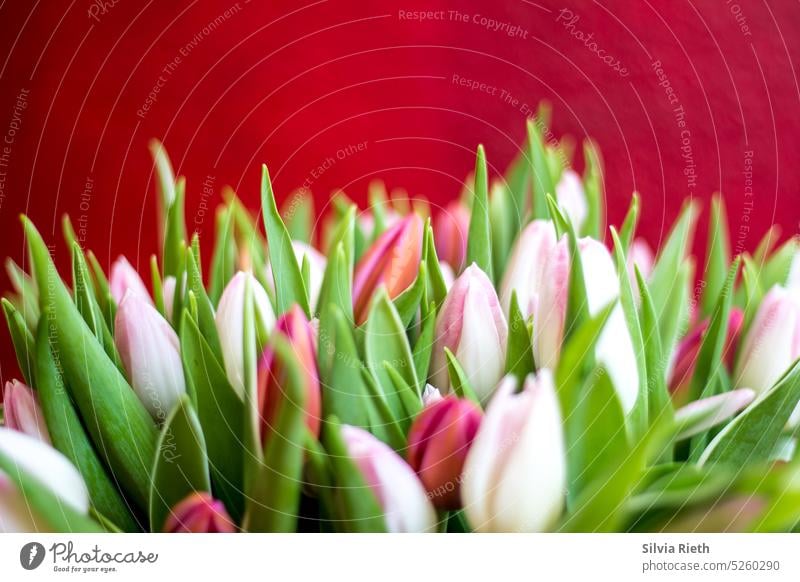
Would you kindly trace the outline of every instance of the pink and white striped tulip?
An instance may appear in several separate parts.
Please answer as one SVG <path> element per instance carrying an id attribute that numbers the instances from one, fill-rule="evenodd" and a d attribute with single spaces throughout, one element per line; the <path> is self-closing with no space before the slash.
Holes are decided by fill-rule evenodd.
<path id="1" fill-rule="evenodd" d="M 560 179 L 556 187 L 556 199 L 559 206 L 567 215 L 574 227 L 576 231 L 580 231 L 585 221 L 588 214 L 588 205 L 584 188 L 580 177 L 576 172 L 568 168 L 563 171 Z"/>
<path id="2" fill-rule="evenodd" d="M 436 529 L 436 513 L 422 484 L 413 470 L 395 451 L 365 430 L 345 424 L 342 428 L 342 435 L 349 455 L 361 472 L 367 484 L 382 508 L 387 529 L 393 533 L 430 532 Z"/>
<path id="3" fill-rule="evenodd" d="M 500 298 L 504 312 L 508 315 L 510 308 L 512 293 L 516 292 L 518 304 L 522 313 L 526 318 L 535 311 L 544 282 L 543 277 L 545 265 L 557 242 L 556 232 L 552 222 L 548 220 L 535 220 L 524 228 L 517 239 L 512 250 L 500 287 Z"/>
<path id="4" fill-rule="evenodd" d="M 154 304 L 145 284 L 138 273 L 123 255 L 121 256 L 112 264 L 109 277 L 109 286 L 112 296 L 117 304 L 121 303 L 127 291 L 130 291 L 141 297 L 143 301 Z"/>
<path id="5" fill-rule="evenodd" d="M 20 470 L 38 481 L 68 506 L 81 513 L 86 514 L 89 508 L 89 494 L 81 475 L 71 462 L 57 450 L 35 438 L 18 431 L 5 427 L 0 427 L 0 452 L 13 461 Z"/>
<path id="6" fill-rule="evenodd" d="M 236 273 L 225 288 L 220 299 L 215 316 L 215 322 L 220 341 L 225 369 L 228 380 L 236 393 L 240 398 L 244 398 L 244 305 L 246 284 L 249 278 L 257 317 L 269 332 L 274 327 L 275 321 L 275 315 L 267 293 L 251 273 L 241 271 Z"/>
<path id="7" fill-rule="evenodd" d="M 461 491 L 464 510 L 471 526 L 479 532 L 541 532 L 550 530 L 555 526 L 564 509 L 567 480 L 567 460 L 560 408 L 551 372 L 543 368 L 536 376 L 530 375 L 526 378 L 522 391 L 515 394 L 518 382 L 514 376 L 508 376 L 502 381 L 489 405 L 465 462 Z"/>
<path id="8" fill-rule="evenodd" d="M 460 275 L 448 293 L 437 317 L 432 363 L 432 382 L 445 393 L 449 393 L 450 387 L 445 348 L 450 349 L 464 370 L 477 396 L 484 401 L 490 397 L 504 371 L 507 337 L 507 324 L 494 289 L 486 274 L 474 263 Z"/>
<path id="9" fill-rule="evenodd" d="M 759 394 L 768 390 L 800 355 L 800 291 L 788 289 L 775 285 L 764 297 L 745 337 L 738 358 L 733 378 L 735 386 L 751 388 Z"/>
<path id="10" fill-rule="evenodd" d="M 165 524 L 163 531 L 167 533 L 232 533 L 236 531 L 236 527 L 221 501 L 214 499 L 208 492 L 194 492 L 176 505 L 172 510 Z"/>
<path id="11" fill-rule="evenodd" d="M 390 298 L 393 299 L 412 284 L 416 278 L 421 258 L 423 231 L 423 221 L 417 214 L 410 214 L 386 230 L 371 246 L 356 265 L 353 284 L 354 314 L 358 325 L 366 321 L 373 295 L 380 286 L 384 286 Z"/>
<path id="12" fill-rule="evenodd" d="M 538 367 L 556 368 L 562 346 L 566 316 L 570 268 L 570 260 L 566 237 L 562 237 L 546 262 L 543 277 L 545 282 L 534 316 L 534 357 Z M 638 395 L 639 386 L 636 355 L 621 305 L 617 303 L 612 309 L 596 343 L 595 357 L 608 371 L 626 413 L 631 411 Z M 619 297 L 619 280 L 614 262 L 607 248 L 597 240 L 588 237 L 578 240 L 578 250 L 586 284 L 588 311 L 593 316 Z"/>
<path id="13" fill-rule="evenodd" d="M 116 313 L 114 335 L 115 343 L 132 386 L 139 399 L 154 419 L 163 422 L 178 400 L 187 391 L 180 352 L 179 339 L 171 326 L 152 305 L 136 293 L 127 291 Z"/>
<path id="14" fill-rule="evenodd" d="M 36 393 L 29 387 L 23 383 L 16 380 L 6 382 L 3 398 L 4 419 L 6 427 L 19 431 L 37 439 L 49 445 L 51 441 L 43 413 L 40 407 Z"/>

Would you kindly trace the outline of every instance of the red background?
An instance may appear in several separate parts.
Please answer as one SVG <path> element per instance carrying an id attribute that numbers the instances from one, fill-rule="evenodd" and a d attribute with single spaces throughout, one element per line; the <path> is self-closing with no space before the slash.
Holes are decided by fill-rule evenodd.
<path id="1" fill-rule="evenodd" d="M 0 140 L 7 134 L 18 92 L 28 88 L 27 106 L 12 141 L 0 208 L 1 254 L 24 259 L 18 213 L 29 213 L 47 237 L 61 243 L 59 218 L 64 211 L 86 219 L 86 244 L 106 263 L 124 251 L 142 269 L 155 248 L 153 167 L 145 144 L 153 136 L 165 141 L 178 172 L 188 177 L 187 223 L 209 241 L 214 226 L 210 214 L 201 215 L 201 182 L 212 175 L 216 190 L 229 183 L 249 205 L 256 206 L 259 162 L 268 162 L 280 198 L 310 179 L 320 209 L 336 187 L 363 204 L 368 181 L 376 176 L 440 203 L 453 198 L 474 162 L 475 145 L 485 143 L 493 173 L 503 171 L 524 138 L 524 103 L 534 108 L 540 97 L 552 101 L 554 133 L 596 137 L 605 155 L 609 221 L 619 223 L 633 189 L 641 191 L 644 204 L 641 233 L 658 246 L 686 195 L 704 199 L 718 189 L 725 194 L 735 247 L 753 248 L 770 223 L 782 224 L 784 236 L 794 234 L 800 215 L 796 166 L 799 91 L 795 68 L 800 42 L 800 7 L 794 2 L 648 0 L 610 3 L 511 0 L 507 2 L 317 2 L 137 1 L 95 2 L 5 0 L 0 7 Z M 659 60 L 685 112 L 697 183 L 689 189 L 674 112 L 651 64 Z M 556 19 L 564 6 L 580 17 L 571 30 L 593 35 L 598 47 L 621 61 L 630 74 L 622 78 Z M 311 171 L 342 148 L 366 141 L 365 151 L 340 159 L 316 179 Z M 745 209 L 744 152 L 753 151 L 753 208 Z M 470 90 L 453 83 L 453 74 L 499 87 L 496 95 Z M 17 374 L 8 338 L 2 333 L 2 380 Z M 520 27 L 521 33 L 513 38 L 480 25 L 482 16 Z M 400 11 L 444 10 L 443 19 L 421 23 L 401 17 Z M 136 115 L 161 74 L 166 77 L 155 102 L 143 119 Z M 88 177 L 94 182 L 89 204 L 81 211 L 81 195 Z M 520 101 L 514 106 L 499 97 L 503 88 Z M 174 71 L 162 71 L 188 45 Z M 63 246 L 57 247 L 59 265 L 68 264 Z M 464 23 L 446 11 L 457 10 L 468 18 Z M 203 30 L 233 6 L 234 13 Z"/>

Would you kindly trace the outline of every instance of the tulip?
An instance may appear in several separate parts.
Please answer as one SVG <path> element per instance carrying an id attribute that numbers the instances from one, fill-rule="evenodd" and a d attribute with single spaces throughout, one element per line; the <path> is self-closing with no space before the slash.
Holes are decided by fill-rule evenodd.
<path id="1" fill-rule="evenodd" d="M 175 277 L 171 276 L 167 276 L 162 283 L 162 294 L 164 306 L 164 312 L 168 320 L 172 322 L 173 316 L 173 307 L 177 282 Z M 185 281 L 181 288 L 185 291 Z"/>
<path id="2" fill-rule="evenodd" d="M 127 291 L 131 291 L 148 303 L 152 304 L 152 300 L 145 284 L 137 272 L 124 256 L 120 256 L 112 265 L 109 278 L 109 285 L 112 296 L 117 304 L 122 301 Z"/>
<path id="3" fill-rule="evenodd" d="M 308 262 L 309 266 L 309 281 L 305 281 L 308 288 L 310 306 L 313 312 L 317 304 L 327 264 L 327 258 L 311 246 L 301 241 L 293 241 L 292 244 L 298 266 L 302 267 L 305 258 Z"/>
<path id="4" fill-rule="evenodd" d="M 194 492 L 176 505 L 167 519 L 163 532 L 168 533 L 232 533 L 236 531 L 236 527 L 221 501 L 213 499 L 207 492 Z"/>
<path id="5" fill-rule="evenodd" d="M 181 357 L 179 340 L 175 332 L 169 324 L 151 304 L 134 292 L 127 291 L 116 313 L 114 339 L 130 382 L 139 399 L 154 419 L 163 422 L 178 400 L 186 391 L 186 387 Z"/>
<path id="6" fill-rule="evenodd" d="M 564 211 L 574 227 L 576 231 L 580 231 L 585 221 L 588 214 L 588 207 L 586 196 L 580 176 L 571 169 L 565 169 L 556 187 L 556 199 L 560 208 Z"/>
<path id="7" fill-rule="evenodd" d="M 423 391 L 422 398 L 423 406 L 428 406 L 442 399 L 443 398 L 439 390 L 430 384 L 426 384 L 426 385 Z"/>
<path id="8" fill-rule="evenodd" d="M 41 532 L 41 528 L 38 524 L 27 501 L 17 488 L 15 484 L 7 475 L 0 471 L 0 533 L 18 533 Z"/>
<path id="9" fill-rule="evenodd" d="M 463 467 L 466 456 L 480 424 L 481 412 L 472 402 L 451 395 L 427 406 L 417 417 L 411 427 L 408 437 L 408 462 L 417 473 L 434 505 L 441 509 L 449 510 L 458 508 L 460 504 L 460 484 Z"/>
<path id="10" fill-rule="evenodd" d="M 524 228 L 514 245 L 500 287 L 500 297 L 504 312 L 508 315 L 510 308 L 512 292 L 516 292 L 518 304 L 522 313 L 526 318 L 534 312 L 543 286 L 544 267 L 557 242 L 555 229 L 551 221 L 541 220 L 535 220 Z"/>
<path id="11" fill-rule="evenodd" d="M 87 514 L 89 507 L 89 494 L 82 477 L 72 463 L 63 455 L 55 449 L 39 440 L 23 433 L 6 427 L 0 427 L 0 452 L 16 464 L 17 468 L 36 480 L 48 489 L 64 503 L 80 513 Z"/>
<path id="12" fill-rule="evenodd" d="M 684 337 L 675 349 L 674 362 L 670 375 L 669 386 L 674 400 L 681 404 L 684 400 L 694 372 L 696 362 L 705 333 L 709 325 L 709 320 L 705 319 Z M 733 360 L 743 320 L 743 312 L 737 308 L 732 308 L 729 315 L 727 333 L 722 355 L 724 361 L 730 365 Z"/>
<path id="13" fill-rule="evenodd" d="M 677 438 L 681 440 L 701 433 L 724 421 L 729 419 L 752 402 L 757 394 L 752 390 L 744 388 L 726 392 L 691 402 L 675 412 L 674 418 L 677 425 L 683 427 Z"/>
<path id="14" fill-rule="evenodd" d="M 47 444 L 51 443 L 48 429 L 35 392 L 31 388 L 16 380 L 6 382 L 3 398 L 4 421 L 7 427 L 24 433 Z"/>
<path id="15" fill-rule="evenodd" d="M 215 322 L 220 341 L 225 369 L 228 380 L 236 393 L 240 398 L 244 398 L 244 304 L 246 283 L 249 278 L 255 305 L 256 316 L 267 331 L 271 330 L 275 323 L 275 316 L 268 295 L 252 274 L 241 272 L 236 273 L 224 289 L 218 305 L 215 317 Z"/>
<path id="16" fill-rule="evenodd" d="M 800 354 L 800 291 L 791 290 L 776 285 L 765 295 L 752 322 L 740 351 L 733 379 L 735 386 L 751 388 L 760 394 L 772 387 L 776 382 Z"/>
<path id="17" fill-rule="evenodd" d="M 319 435 L 321 408 L 321 391 L 317 368 L 316 344 L 312 327 L 302 310 L 295 304 L 289 311 L 278 319 L 273 332 L 285 336 L 299 363 L 302 371 L 305 396 L 304 400 L 307 426 L 314 436 Z M 260 361 L 258 371 L 258 399 L 262 422 L 262 435 L 268 433 L 266 429 L 274 423 L 279 404 L 285 397 L 283 387 L 286 380 L 286 372 L 283 362 L 275 356 L 275 351 L 268 346 Z"/>
<path id="18" fill-rule="evenodd" d="M 570 268 L 570 260 L 566 237 L 562 238 L 551 253 L 545 265 L 543 277 L 545 283 L 534 314 L 534 359 L 538 367 L 555 368 L 558 362 L 563 339 L 567 305 Z M 611 378 L 626 414 L 631 411 L 638 395 L 639 388 L 636 355 L 621 305 L 617 303 L 612 309 L 596 343 L 595 354 L 597 362 L 605 367 Z M 589 237 L 578 240 L 578 250 L 586 284 L 588 314 L 594 316 L 619 297 L 619 281 L 614 262 L 605 245 Z"/>
<path id="19" fill-rule="evenodd" d="M 411 285 L 416 278 L 421 258 L 423 227 L 422 219 L 415 214 L 411 214 L 398 222 L 381 235 L 359 261 L 355 269 L 353 288 L 354 310 L 357 323 L 362 324 L 367 318 L 371 299 L 378 286 L 384 285 L 390 298 L 394 298 Z"/>
<path id="20" fill-rule="evenodd" d="M 342 434 L 348 453 L 362 474 L 368 486 L 382 508 L 387 529 L 393 533 L 419 532 L 434 531 L 436 524 L 436 514 L 423 486 L 410 466 L 394 451 L 388 446 L 363 429 L 347 425 L 342 425 Z"/>
<path id="21" fill-rule="evenodd" d="M 450 390 L 450 384 L 444 347 L 450 349 L 463 368 L 472 388 L 481 400 L 488 399 L 503 374 L 507 336 L 507 324 L 494 289 L 486 274 L 474 263 L 462 273 L 447 294 L 437 318 L 432 363 L 433 383 L 446 393 Z"/>
<path id="22" fill-rule="evenodd" d="M 551 372 L 543 368 L 536 376 L 530 375 L 525 379 L 522 391 L 516 393 L 517 381 L 514 376 L 507 376 L 500 384 L 479 428 L 465 462 L 461 492 L 464 509 L 471 526 L 480 532 L 540 532 L 552 529 L 560 517 L 564 507 L 567 481 L 566 465 L 567 461 L 560 408 Z"/>
<path id="23" fill-rule="evenodd" d="M 456 272 L 460 271 L 466 258 L 467 238 L 470 220 L 470 212 L 461 202 L 455 201 L 448 204 L 446 208 L 437 215 L 433 223 L 433 229 L 436 252 L 439 259 L 445 262 Z"/>

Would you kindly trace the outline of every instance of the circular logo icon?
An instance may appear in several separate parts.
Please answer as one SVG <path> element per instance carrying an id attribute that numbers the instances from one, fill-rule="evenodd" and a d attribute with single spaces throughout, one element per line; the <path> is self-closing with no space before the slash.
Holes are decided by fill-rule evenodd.
<path id="1" fill-rule="evenodd" d="M 44 559 L 46 551 L 43 545 L 37 542 L 30 542 L 23 546 L 20 552 L 20 562 L 23 568 L 27 570 L 33 570 L 40 566 Z"/>

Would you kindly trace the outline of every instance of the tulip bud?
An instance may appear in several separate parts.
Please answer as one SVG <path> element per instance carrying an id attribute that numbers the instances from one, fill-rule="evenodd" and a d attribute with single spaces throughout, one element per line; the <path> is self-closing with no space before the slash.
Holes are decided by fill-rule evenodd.
<path id="1" fill-rule="evenodd" d="M 82 514 L 87 514 L 89 507 L 89 494 L 82 477 L 72 463 L 57 450 L 35 438 L 7 427 L 0 427 L 0 451 L 14 462 L 19 469 L 38 481 L 66 504 Z"/>
<path id="2" fill-rule="evenodd" d="M 109 285 L 112 296 L 117 304 L 122 301 L 128 289 L 140 297 L 146 302 L 152 304 L 152 300 L 148 291 L 143 281 L 137 272 L 124 256 L 120 256 L 112 265 L 109 278 Z"/>
<path id="3" fill-rule="evenodd" d="M 342 435 L 349 455 L 355 463 L 373 494 L 382 508 L 387 529 L 393 533 L 419 532 L 434 531 L 436 524 L 436 514 L 423 486 L 414 472 L 396 452 L 365 430 L 347 425 L 342 425 Z"/>
<path id="4" fill-rule="evenodd" d="M 3 400 L 4 419 L 6 427 L 19 431 L 37 439 L 49 445 L 51 443 L 45 419 L 39 404 L 37 395 L 32 389 L 17 380 L 6 382 Z"/>
<path id="5" fill-rule="evenodd" d="M 740 351 L 733 379 L 735 387 L 748 387 L 760 394 L 772 387 L 800 354 L 800 292 L 786 289 L 776 284 L 764 297 L 752 322 Z"/>
<path id="6" fill-rule="evenodd" d="M 220 299 L 215 316 L 215 322 L 221 345 L 226 374 L 229 381 L 234 390 L 240 398 L 244 398 L 244 310 L 245 288 L 246 283 L 249 278 L 255 305 L 256 316 L 269 332 L 275 324 L 275 316 L 268 295 L 252 274 L 240 271 L 236 273 L 225 288 Z"/>
<path id="7" fill-rule="evenodd" d="M 585 221 L 588 214 L 588 207 L 586 196 L 580 176 L 571 169 L 565 169 L 556 187 L 556 198 L 559 206 L 567 215 L 574 227 L 576 231 L 580 231 Z"/>
<path id="8" fill-rule="evenodd" d="M 129 291 L 125 295 L 116 313 L 114 337 L 116 345 L 132 386 L 139 399 L 154 419 L 163 422 L 178 400 L 186 391 L 185 381 L 181 357 L 179 340 L 175 332 L 169 324 L 151 304 L 137 294 Z"/>
<path id="9" fill-rule="evenodd" d="M 507 339 L 507 324 L 494 289 L 486 274 L 474 263 L 462 273 L 447 294 L 437 318 L 432 364 L 433 383 L 445 392 L 449 392 L 450 384 L 444 347 L 450 349 L 463 368 L 472 388 L 481 400 L 488 399 L 503 374 Z"/>
<path id="10" fill-rule="evenodd" d="M 367 319 L 371 299 L 376 289 L 382 285 L 386 288 L 389 297 L 393 299 L 413 283 L 417 275 L 421 258 L 423 227 L 422 219 L 415 214 L 411 214 L 398 222 L 381 235 L 359 261 L 355 270 L 353 287 L 354 309 L 356 320 L 359 325 Z"/>
<path id="11" fill-rule="evenodd" d="M 312 311 L 316 308 L 327 263 L 327 258 L 314 248 L 307 244 L 300 241 L 293 241 L 292 244 L 298 266 L 302 267 L 305 258 L 308 262 L 310 268 L 309 272 L 310 276 L 309 281 L 306 282 L 310 299 L 309 303 Z"/>
<path id="12" fill-rule="evenodd" d="M 169 321 L 173 321 L 173 307 L 177 283 L 176 278 L 172 276 L 167 276 L 162 283 L 162 294 L 164 306 L 164 312 L 166 317 Z M 185 278 L 182 277 L 181 293 L 185 293 L 186 283 Z"/>
<path id="13" fill-rule="evenodd" d="M 304 403 L 306 411 L 306 424 L 313 435 L 319 435 L 321 408 L 321 392 L 317 368 L 316 347 L 312 327 L 299 307 L 295 304 L 289 311 L 279 318 L 272 333 L 279 333 L 285 336 L 300 365 L 304 381 L 305 394 Z M 275 351 L 268 346 L 260 361 L 258 371 L 258 399 L 262 422 L 262 435 L 267 434 L 266 429 L 274 423 L 280 401 L 285 397 L 283 386 L 286 381 L 286 373 L 283 362 L 275 356 Z"/>
<path id="14" fill-rule="evenodd" d="M 0 470 L 0 533 L 25 533 L 36 532 L 43 533 L 33 514 L 30 505 L 17 488 L 14 482 L 4 473 Z"/>
<path id="15" fill-rule="evenodd" d="M 422 398 L 423 406 L 427 407 L 438 401 L 442 400 L 442 396 L 439 390 L 430 384 L 426 384 L 426 385 L 423 391 Z"/>
<path id="16" fill-rule="evenodd" d="M 535 220 L 525 227 L 517 239 L 512 250 L 502 281 L 500 289 L 500 297 L 504 312 L 508 315 L 510 308 L 512 293 L 516 291 L 518 304 L 524 317 L 531 315 L 534 311 L 544 284 L 543 277 L 545 265 L 557 242 L 555 229 L 551 221 L 541 220 Z"/>
<path id="17" fill-rule="evenodd" d="M 467 241 L 470 219 L 470 212 L 460 201 L 453 201 L 435 217 L 433 224 L 433 229 L 436 252 L 439 259 L 447 263 L 451 268 L 457 272 L 461 270 L 466 256 Z"/>
<path id="18" fill-rule="evenodd" d="M 534 358 L 538 367 L 556 368 L 561 349 L 567 308 L 570 267 L 570 257 L 565 236 L 554 248 L 545 265 L 543 276 L 544 284 L 534 315 Z M 626 413 L 631 411 L 638 395 L 638 372 L 636 356 L 621 304 L 617 303 L 612 309 L 596 343 L 595 354 L 598 363 L 606 367 Z M 578 240 L 578 251 L 586 283 L 588 313 L 593 317 L 619 297 L 619 281 L 614 262 L 607 248 L 596 239 L 585 238 Z"/>
<path id="19" fill-rule="evenodd" d="M 426 489 L 429 497 L 437 508 L 448 510 L 457 509 L 460 505 L 460 488 L 462 471 L 465 459 L 481 420 L 481 412 L 472 402 L 450 395 L 424 408 L 414 421 L 409 431 L 407 459 L 410 465 L 417 473 Z"/>
<path id="20" fill-rule="evenodd" d="M 163 532 L 168 533 L 232 533 L 236 531 L 236 527 L 222 503 L 205 492 L 194 492 L 176 505 L 167 519 Z"/>
<path id="21" fill-rule="evenodd" d="M 567 478 L 567 461 L 560 408 L 551 372 L 543 368 L 536 376 L 530 375 L 526 378 L 522 392 L 516 393 L 517 379 L 509 375 L 501 382 L 479 428 L 466 459 L 461 490 L 464 509 L 471 526 L 480 532 L 540 532 L 549 530 L 556 524 L 564 507 Z"/>
<path id="22" fill-rule="evenodd" d="M 669 385 L 674 401 L 678 404 L 682 404 L 685 400 L 694 372 L 696 362 L 704 336 L 709 325 L 710 320 L 706 319 L 689 332 L 678 345 L 675 350 L 674 361 L 670 375 Z M 732 308 L 729 315 L 727 333 L 722 355 L 723 359 L 727 364 L 731 366 L 736 349 L 743 320 L 743 312 L 737 308 Z"/>

